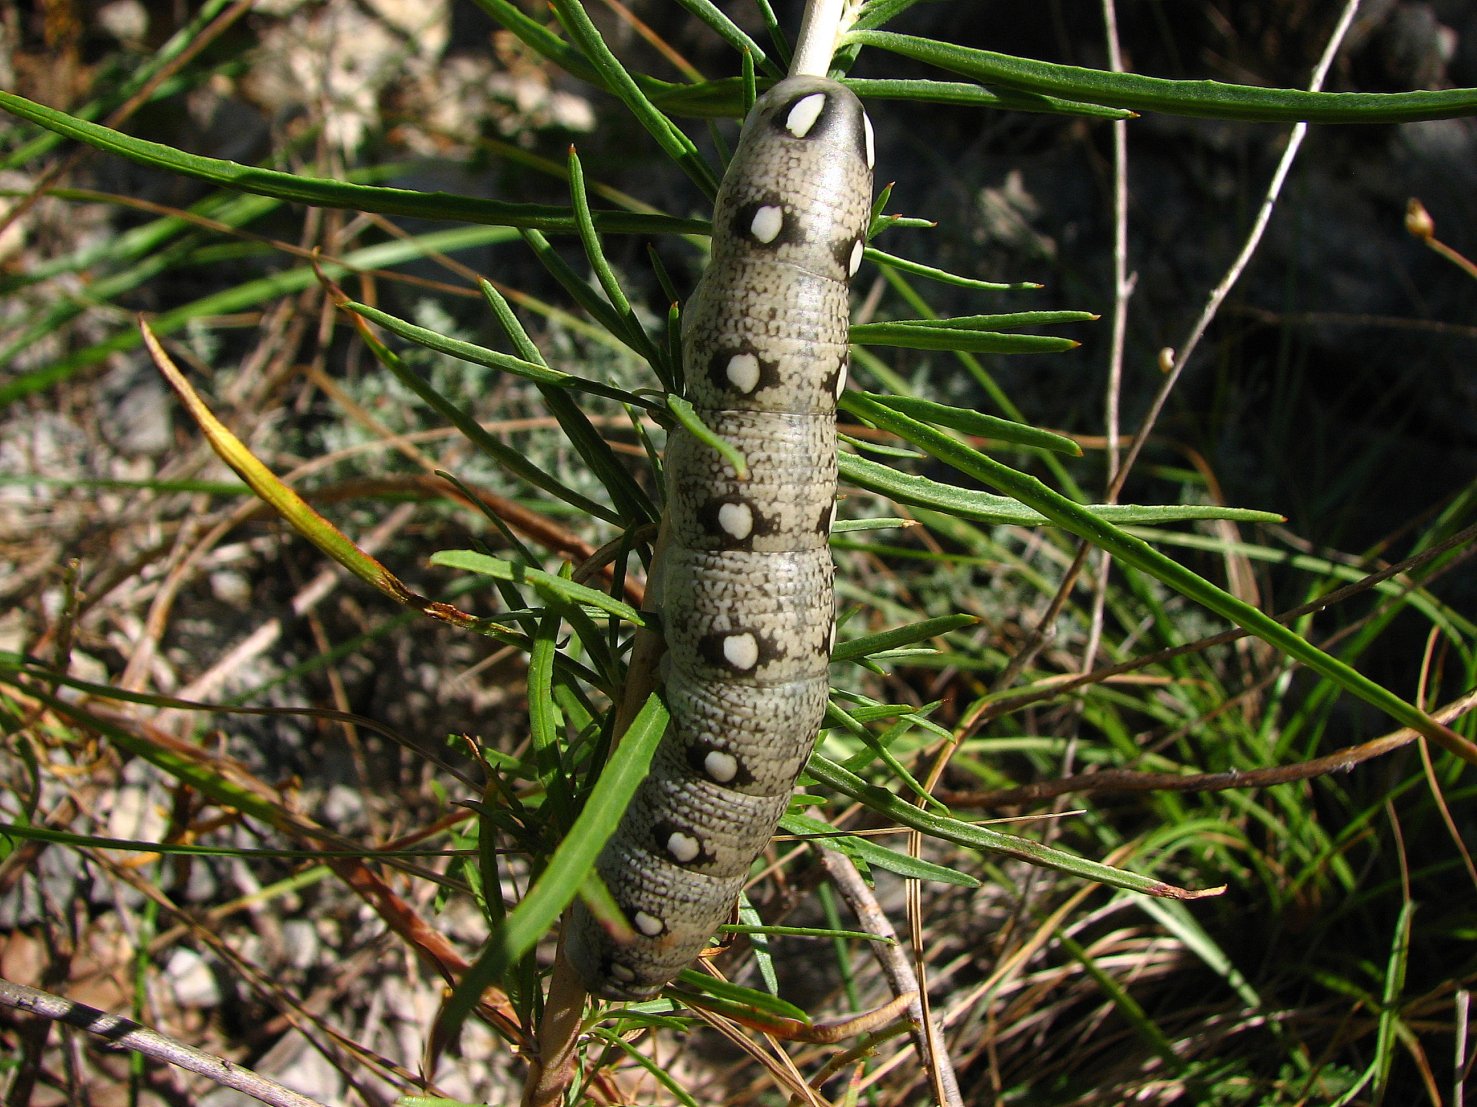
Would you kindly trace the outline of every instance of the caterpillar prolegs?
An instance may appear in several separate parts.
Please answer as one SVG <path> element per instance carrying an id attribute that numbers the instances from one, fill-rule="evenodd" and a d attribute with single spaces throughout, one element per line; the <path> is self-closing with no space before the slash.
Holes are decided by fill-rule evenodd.
<path id="1" fill-rule="evenodd" d="M 741 450 L 749 469 L 745 480 L 714 450 L 678 428 L 667 449 L 667 541 L 650 593 L 659 608 L 668 649 L 661 674 L 672 721 L 642 785 L 596 867 L 635 931 L 632 940 L 618 944 L 580 904 L 571 918 L 565 953 L 591 993 L 633 1000 L 652 996 L 695 957 L 730 912 L 754 858 L 769 840 L 824 717 L 834 628 L 833 570 L 828 547 L 837 490 L 835 407 L 847 374 L 848 285 L 860 262 L 871 208 L 872 128 L 858 99 L 836 81 L 799 75 L 781 81 L 754 103 L 716 198 L 711 262 L 681 314 L 686 396 L 706 426 Z"/>

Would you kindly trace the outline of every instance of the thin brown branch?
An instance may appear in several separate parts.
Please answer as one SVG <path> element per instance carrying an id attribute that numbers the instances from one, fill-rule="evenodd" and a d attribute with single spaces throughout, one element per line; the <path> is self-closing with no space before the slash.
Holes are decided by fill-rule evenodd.
<path id="1" fill-rule="evenodd" d="M 1250 633 L 1238 627 L 1212 636 L 1081 674 L 1050 682 L 1049 686 L 1018 695 L 984 702 L 977 716 L 967 721 L 967 729 L 972 732 L 987 721 L 1002 717 L 1029 705 L 1125 674 L 1153 666 L 1183 655 L 1197 653 L 1247 637 Z M 1325 610 L 1393 578 L 1412 571 L 1453 550 L 1458 552 L 1453 564 L 1477 555 L 1477 524 L 1464 529 L 1421 552 L 1272 617 L 1284 623 Z M 961 728 L 961 736 L 967 736 L 967 731 Z"/>
<path id="2" fill-rule="evenodd" d="M 1067 794 L 1141 793 L 1154 791 L 1201 792 L 1268 787 L 1352 770 L 1358 765 L 1413 743 L 1422 735 L 1409 728 L 1401 728 L 1389 734 L 1306 762 L 1253 770 L 1189 774 L 1142 772 L 1112 768 L 1009 789 L 969 792 L 939 792 L 936 797 L 952 807 L 1004 807 L 1031 803 Z M 1446 725 L 1477 707 L 1477 690 L 1471 691 L 1434 714 L 1435 719 Z"/>
<path id="3" fill-rule="evenodd" d="M 81 1029 L 104 1039 L 108 1049 L 135 1051 L 147 1057 L 202 1075 L 222 1086 L 232 1088 L 262 1102 L 282 1107 L 326 1107 L 318 1101 L 310 1099 L 235 1063 L 194 1048 L 125 1017 L 108 1013 L 73 1000 L 5 980 L 0 980 L 0 1004 Z"/>
<path id="4" fill-rule="evenodd" d="M 908 1006 L 910 1035 L 921 1063 L 930 1076 L 937 1102 L 948 1107 L 963 1107 L 957 1080 L 946 1049 L 941 1046 L 942 1036 L 922 1002 L 922 990 L 909 959 L 898 942 L 896 932 L 872 892 L 849 859 L 831 850 L 820 850 L 820 860 L 838 890 L 851 906 L 863 930 L 884 940 L 870 944 L 896 997 L 911 996 Z"/>

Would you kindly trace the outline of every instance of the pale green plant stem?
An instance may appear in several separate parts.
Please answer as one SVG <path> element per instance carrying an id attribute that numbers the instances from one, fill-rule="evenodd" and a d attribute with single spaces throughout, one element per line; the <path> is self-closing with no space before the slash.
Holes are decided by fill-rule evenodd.
<path id="1" fill-rule="evenodd" d="M 855 20 L 857 5 L 853 0 L 808 0 L 803 15 L 795 52 L 790 65 L 789 76 L 827 76 L 834 51 L 840 38 Z"/>

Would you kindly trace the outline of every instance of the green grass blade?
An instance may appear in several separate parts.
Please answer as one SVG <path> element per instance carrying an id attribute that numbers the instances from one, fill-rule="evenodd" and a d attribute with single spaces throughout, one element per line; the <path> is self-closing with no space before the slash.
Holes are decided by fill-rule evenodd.
<path id="1" fill-rule="evenodd" d="M 1077 341 L 1056 336 L 1011 334 L 972 329 L 922 326 L 915 324 L 877 323 L 852 326 L 848 341 L 861 346 L 885 346 L 894 348 L 1004 354 L 1053 353 L 1073 349 L 1081 344 Z"/>
<path id="2" fill-rule="evenodd" d="M 429 560 L 433 564 L 476 573 L 507 581 L 532 585 L 540 594 L 554 602 L 590 606 L 638 627 L 645 625 L 640 612 L 630 605 L 615 599 L 605 592 L 536 568 L 503 560 L 471 550 L 447 550 L 434 553 Z"/>
<path id="3" fill-rule="evenodd" d="M 762 66 L 770 76 L 777 78 L 783 75 L 781 69 L 754 40 L 709 0 L 678 0 L 679 4 L 707 26 L 732 47 L 739 56 L 747 54 L 756 65 Z"/>
<path id="4" fill-rule="evenodd" d="M 1041 285 L 1035 282 L 1018 282 L 1014 283 L 992 282 L 964 276 L 885 252 L 869 245 L 864 252 L 865 259 L 880 266 L 952 286 L 989 291 L 1015 291 L 1040 289 Z"/>
<path id="5" fill-rule="evenodd" d="M 939 511 L 951 517 L 993 525 L 1042 526 L 1056 521 L 1014 498 L 945 484 L 922 476 L 900 472 L 890 467 L 853 454 L 842 453 L 837 457 L 841 475 L 847 481 L 898 502 Z M 1285 518 L 1277 513 L 1212 505 L 1111 505 L 1078 506 L 1097 520 L 1125 524 L 1151 524 L 1161 522 L 1222 519 L 1242 522 L 1281 523 Z M 851 397 L 861 394 L 848 392 L 840 402 L 843 409 L 851 411 Z"/>
<path id="6" fill-rule="evenodd" d="M 929 80 L 899 79 L 865 79 L 851 78 L 845 82 L 860 98 L 867 99 L 909 101 L 1104 119 L 1132 118 L 1135 114 L 1130 110 L 1000 87 L 988 88 L 975 84 Z"/>
<path id="7" fill-rule="evenodd" d="M 780 826 L 786 833 L 793 834 L 824 848 L 832 849 L 860 860 L 869 866 L 884 869 L 908 879 L 937 882 L 967 887 L 978 887 L 981 883 L 976 877 L 887 848 L 868 838 L 838 832 L 827 823 L 803 814 L 791 813 L 781 819 Z M 773 932 L 782 932 L 778 927 Z"/>
<path id="8" fill-rule="evenodd" d="M 1035 61 L 891 32 L 858 30 L 848 38 L 957 73 L 991 86 L 1130 109 L 1191 116 L 1270 122 L 1357 123 L 1397 123 L 1477 115 L 1477 89 L 1466 88 L 1426 92 L 1380 93 L 1328 93 L 1238 85 L 1205 80 L 1172 80 Z"/>
<path id="9" fill-rule="evenodd" d="M 1272 618 L 1051 489 L 1038 480 L 1011 469 L 924 424 L 849 392 L 847 409 L 908 440 L 937 459 L 1026 503 L 1052 522 L 1107 551 L 1125 563 L 1149 575 L 1320 673 L 1333 683 L 1464 758 L 1471 756 L 1466 744 L 1431 717 Z"/>
<path id="10" fill-rule="evenodd" d="M 659 696 L 650 696 L 600 775 L 578 819 L 528 893 L 508 915 L 502 928 L 489 936 L 487 946 L 465 974 L 447 1002 L 444 1014 L 444 1031 L 450 1037 L 479 1000 L 484 989 L 497 983 L 556 923 L 561 913 L 573 900 L 645 774 L 668 721 L 667 711 Z"/>
<path id="11" fill-rule="evenodd" d="M 977 616 L 966 614 L 954 614 L 925 620 L 889 630 L 860 637 L 837 645 L 832 656 L 832 662 L 857 661 L 877 652 L 896 649 L 931 639 L 963 627 L 976 625 L 980 621 Z"/>
<path id="12" fill-rule="evenodd" d="M 960 408 L 917 397 L 896 396 L 862 392 L 867 398 L 925 422 L 1003 443 L 1008 443 L 1062 453 L 1071 456 L 1081 456 L 1081 449 L 1074 440 L 1030 425 L 983 414 L 973 410 Z"/>
<path id="13" fill-rule="evenodd" d="M 160 336 L 174 333 L 206 317 L 236 312 L 302 290 L 320 279 L 313 267 L 307 265 L 245 282 L 173 308 L 149 319 L 151 331 Z M 422 257 L 429 252 L 450 252 L 508 240 L 517 236 L 517 231 L 499 227 L 459 227 L 435 232 L 410 239 L 380 243 L 347 253 L 334 262 L 322 261 L 321 272 L 337 278 L 351 271 L 384 268 Z M 80 370 L 96 364 L 113 354 L 133 349 L 142 343 L 138 329 L 130 324 L 101 341 L 18 378 L 0 383 L 0 407 L 65 381 Z"/>
<path id="14" fill-rule="evenodd" d="M 1381 1103 L 1389 1091 L 1390 1072 L 1394 1062 L 1396 1041 L 1402 1020 L 1400 1007 L 1409 961 L 1414 903 L 1407 900 L 1402 905 L 1396 923 L 1383 982 L 1376 1046 L 1374 1086 L 1374 1102 Z"/>
<path id="15" fill-rule="evenodd" d="M 1106 885 L 1153 896 L 1193 898 L 1220 891 L 1185 892 L 1157 879 L 1119 869 L 1051 848 L 1030 840 L 923 810 L 901 799 L 888 790 L 870 784 L 823 756 L 813 754 L 805 771 L 811 778 L 856 800 L 883 817 L 936 838 L 975 849 L 1003 855 Z"/>
<path id="16" fill-rule="evenodd" d="M 1106 998 L 1160 1060 L 1164 1062 L 1171 1072 L 1182 1074 L 1187 1066 L 1175 1051 L 1173 1045 L 1156 1023 L 1112 973 L 1102 968 L 1082 944 L 1073 939 L 1064 929 L 1056 927 L 1053 936 L 1077 961 L 1088 975 L 1096 982 Z"/>
<path id="17" fill-rule="evenodd" d="M 605 253 L 593 221 L 582 165 L 572 146 L 568 156 L 568 176 L 578 233 L 587 258 L 613 310 L 618 326 L 611 332 L 621 336 L 622 340 L 645 361 L 654 365 L 663 357 L 642 327 Z"/>
<path id="18" fill-rule="evenodd" d="M 390 215 L 572 233 L 577 229 L 572 209 L 562 206 L 505 202 L 462 195 L 356 184 L 332 179 L 308 177 L 192 154 L 170 146 L 133 137 L 44 106 L 11 93 L 0 91 L 0 108 L 71 139 L 145 165 L 235 190 L 313 206 L 348 209 Z M 594 225 L 603 233 L 659 234 L 670 233 L 707 233 L 708 222 L 643 213 L 606 210 L 594 212 Z"/>
<path id="19" fill-rule="evenodd" d="M 598 73 L 604 86 L 619 98 L 657 141 L 665 153 L 710 197 L 716 194 L 717 178 L 695 146 L 647 96 L 638 83 L 609 49 L 582 5 L 574 0 L 550 0 L 561 23 Z"/>

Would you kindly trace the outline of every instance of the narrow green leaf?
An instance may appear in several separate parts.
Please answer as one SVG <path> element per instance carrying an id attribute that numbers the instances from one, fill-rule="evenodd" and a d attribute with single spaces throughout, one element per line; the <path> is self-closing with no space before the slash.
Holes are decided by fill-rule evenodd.
<path id="1" fill-rule="evenodd" d="M 813 754 L 805 771 L 813 779 L 849 796 L 883 817 L 944 841 L 1010 857 L 1103 884 L 1149 895 L 1191 898 L 1218 893 L 1221 889 L 1187 892 L 1150 877 L 1139 875 L 1060 851 L 1030 840 L 923 810 L 882 788 L 872 785 L 821 755 Z"/>
<path id="2" fill-rule="evenodd" d="M 964 276 L 885 252 L 869 245 L 864 252 L 866 259 L 878 265 L 953 286 L 990 291 L 1012 291 L 1041 289 L 1041 284 L 1034 282 L 1022 282 L 1012 283 L 990 282 Z"/>
<path id="3" fill-rule="evenodd" d="M 1240 600 L 1082 506 L 1055 492 L 1038 480 L 1011 469 L 924 424 L 853 393 L 847 393 L 848 410 L 907 439 L 941 461 L 1022 501 L 1056 524 L 1163 583 L 1275 647 L 1414 730 L 1463 757 L 1470 756 L 1461 743 L 1454 743 L 1450 731 L 1425 713 L 1314 645 L 1265 613 Z"/>
<path id="4" fill-rule="evenodd" d="M 1172 80 L 1042 62 L 891 32 L 863 30 L 851 33 L 849 39 L 909 57 L 999 88 L 1143 111 L 1248 121 L 1338 123 L 1396 123 L 1477 115 L 1477 89 L 1468 88 L 1426 92 L 1382 93 L 1328 93 L 1237 85 L 1205 80 Z"/>
<path id="5" fill-rule="evenodd" d="M 850 771 L 855 771 L 876 761 L 880 762 L 895 784 L 911 793 L 914 799 L 929 804 L 939 811 L 946 812 L 945 806 L 933 798 L 925 787 L 891 750 L 890 745 L 896 738 L 913 729 L 913 718 L 905 715 L 881 737 L 877 736 L 835 701 L 828 704 L 824 722 L 827 728 L 842 729 L 864 745 L 866 750 L 849 759 L 845 767 Z M 798 808 L 813 802 L 802 793 L 792 798 L 790 807 Z M 861 664 L 874 671 L 880 671 L 873 658 L 867 658 Z M 919 652 L 931 655 L 934 651 L 927 649 Z"/>
<path id="6" fill-rule="evenodd" d="M 553 691 L 558 635 L 561 621 L 557 610 L 550 608 L 533 636 L 533 647 L 529 656 L 527 683 L 527 697 L 529 708 L 529 732 L 538 776 L 546 790 L 554 817 L 552 826 L 566 833 L 573 823 L 573 802 L 567 780 L 561 769 L 561 745 L 560 718 Z"/>
<path id="7" fill-rule="evenodd" d="M 683 1086 L 681 1081 L 672 1075 L 666 1066 L 659 1064 L 642 1052 L 635 1041 L 630 1041 L 624 1036 L 596 1025 L 590 1032 L 595 1036 L 626 1055 L 629 1059 L 648 1073 L 684 1107 L 701 1107 Z M 687 1027 L 673 1025 L 668 1028 L 677 1033 L 684 1032 Z M 658 1025 L 670 1023 L 675 1020 L 651 1020 Z"/>
<path id="8" fill-rule="evenodd" d="M 482 574 L 496 579 L 529 584 L 546 597 L 566 603 L 591 606 L 639 627 L 645 625 L 641 613 L 630 605 L 615 599 L 602 591 L 536 568 L 506 561 L 473 550 L 447 550 L 434 553 L 430 558 L 431 564 Z"/>
<path id="9" fill-rule="evenodd" d="M 832 656 L 832 662 L 854 661 L 883 650 L 895 649 L 931 639 L 961 628 L 978 624 L 980 620 L 977 616 L 966 614 L 954 614 L 929 619 L 837 644 Z"/>
<path id="10" fill-rule="evenodd" d="M 1081 345 L 1074 340 L 1054 336 L 1009 334 L 980 330 L 891 323 L 853 325 L 848 340 L 862 346 L 885 346 L 897 348 L 1004 354 L 1045 353 L 1063 352 Z"/>
<path id="11" fill-rule="evenodd" d="M 349 300 L 340 306 L 405 339 L 425 348 L 492 369 L 498 369 L 536 382 L 608 398 L 621 403 L 642 403 L 641 398 L 627 389 L 619 389 L 587 377 L 580 377 L 505 353 L 455 338 L 414 324 L 375 307 Z"/>
<path id="12" fill-rule="evenodd" d="M 770 994 L 778 996 L 780 989 L 768 938 L 768 931 L 763 927 L 761 918 L 746 894 L 740 893 L 737 910 L 740 926 L 736 928 L 724 927 L 725 932 L 736 930 L 749 935 L 753 959 Z"/>
<path id="13" fill-rule="evenodd" d="M 991 416 L 972 410 L 955 407 L 920 398 L 861 392 L 869 399 L 928 423 L 1000 442 L 1048 450 L 1073 456 L 1081 456 L 1081 448 L 1072 439 L 1022 423 Z"/>
<path id="14" fill-rule="evenodd" d="M 565 436 L 607 490 L 615 507 L 617 520 L 643 519 L 655 521 L 658 514 L 651 500 L 590 420 L 589 415 L 562 389 L 539 383 L 539 391 Z M 569 289 L 599 317 L 605 318 L 611 334 L 619 330 L 618 322 L 611 325 L 611 309 L 558 258 L 542 235 L 535 231 L 523 231 L 523 237 L 533 245 L 541 260 Z M 479 284 L 499 323 L 525 360 L 541 366 L 548 366 L 537 347 L 518 321 L 506 299 L 487 281 Z"/>
<path id="15" fill-rule="evenodd" d="M 593 516 L 614 523 L 620 523 L 620 514 L 570 488 L 529 461 L 523 454 L 500 441 L 483 428 L 471 412 L 436 390 L 401 358 L 362 327 L 361 332 L 372 353 L 397 379 L 461 432 L 471 443 L 514 475 Z M 388 323 L 394 318 L 378 313 L 376 322 Z M 396 320 L 397 329 L 411 327 Z"/>
<path id="16" fill-rule="evenodd" d="M 619 98 L 666 152 L 710 198 L 717 193 L 717 179 L 690 139 L 647 97 L 640 84 L 633 78 L 606 44 L 582 4 L 572 0 L 549 0 L 561 23 L 599 75 L 604 86 Z"/>
<path id="17" fill-rule="evenodd" d="M 906 878 L 977 888 L 981 883 L 976 877 L 887 848 L 866 837 L 840 833 L 823 821 L 793 812 L 781 818 L 780 826 L 788 833 L 796 835 L 819 846 L 854 855 L 870 866 L 887 870 Z"/>
<path id="18" fill-rule="evenodd" d="M 509 913 L 502 928 L 489 936 L 487 946 L 465 974 L 446 1004 L 443 1022 L 450 1037 L 489 986 L 498 982 L 554 926 L 561 913 L 575 897 L 643 777 L 668 722 L 668 713 L 659 696 L 652 695 L 630 726 L 613 756 L 607 763 L 574 826 L 555 851 L 547 867 L 520 903 Z"/>
<path id="19" fill-rule="evenodd" d="M 472 0 L 487 14 L 533 50 L 551 61 L 562 71 L 593 84 L 599 84 L 598 75 L 582 54 L 542 24 L 531 18 L 508 0 Z"/>
<path id="20" fill-rule="evenodd" d="M 596 228 L 585 187 L 584 169 L 572 145 L 568 157 L 568 172 L 571 194 L 579 236 L 587 258 L 613 310 L 618 326 L 612 333 L 619 335 L 624 343 L 650 364 L 655 364 L 661 356 L 637 318 L 612 266 L 606 256 Z"/>
<path id="21" fill-rule="evenodd" d="M 891 518 L 874 518 L 854 520 L 839 520 L 833 524 L 831 532 L 833 537 L 844 534 L 878 530 L 906 529 L 916 525 L 912 520 L 895 517 Z"/>
<path id="22" fill-rule="evenodd" d="M 1008 331 L 1029 326 L 1048 326 L 1066 323 L 1095 322 L 1101 318 L 1095 313 L 1077 310 L 1038 310 L 1001 314 L 984 314 L 895 320 L 883 323 L 860 325 L 852 329 L 868 333 L 870 328 L 882 329 L 894 327 L 968 331 L 991 330 Z"/>
<path id="23" fill-rule="evenodd" d="M 683 987 L 701 995 L 703 1007 L 715 1010 L 730 1011 L 747 1018 L 768 1015 L 806 1025 L 810 1025 L 811 1019 L 802 1009 L 776 996 L 718 979 L 692 969 L 685 969 L 677 979 Z"/>
<path id="24" fill-rule="evenodd" d="M 1041 526 L 1055 521 L 1013 498 L 947 484 L 918 475 L 901 473 L 890 467 L 853 454 L 843 453 L 837 457 L 841 475 L 851 484 L 876 492 L 897 502 L 933 509 L 954 517 L 992 525 Z M 1123 524 L 1222 519 L 1244 522 L 1282 523 L 1284 517 L 1277 513 L 1212 505 L 1127 505 L 1116 504 L 1081 507 L 1095 519 Z M 851 412 L 850 397 L 861 394 L 849 392 L 844 395 L 840 406 Z"/>
<path id="25" fill-rule="evenodd" d="M 754 64 L 762 65 L 770 76 L 777 78 L 783 75 L 781 70 L 758 44 L 710 0 L 677 0 L 682 7 L 706 25 L 733 48 L 739 56 L 748 56 Z"/>
<path id="26" fill-rule="evenodd" d="M 725 924 L 721 929 L 723 933 L 748 934 L 758 934 L 836 939 L 852 941 L 865 941 L 883 944 L 896 944 L 875 934 L 842 928 L 774 925 Z"/>
<path id="27" fill-rule="evenodd" d="M 985 88 L 977 84 L 909 79 L 866 79 L 850 78 L 844 83 L 862 99 L 910 101 L 1111 119 L 1131 118 L 1135 114 L 1130 110 L 1001 87 Z"/>
<path id="28" fill-rule="evenodd" d="M 338 208 L 441 221 L 455 221 L 567 233 L 577 230 L 573 210 L 562 206 L 515 203 L 452 194 L 356 184 L 332 179 L 307 177 L 189 153 L 155 142 L 139 139 L 44 106 L 11 93 L 0 91 L 0 108 L 64 136 L 142 164 L 240 191 L 319 207 Z M 708 233 L 708 222 L 643 213 L 605 210 L 594 213 L 594 225 L 603 233 L 659 234 L 666 233 Z"/>

